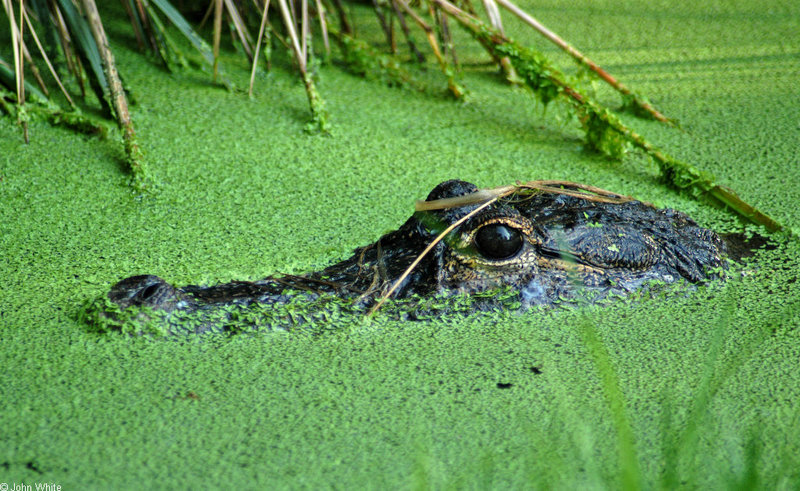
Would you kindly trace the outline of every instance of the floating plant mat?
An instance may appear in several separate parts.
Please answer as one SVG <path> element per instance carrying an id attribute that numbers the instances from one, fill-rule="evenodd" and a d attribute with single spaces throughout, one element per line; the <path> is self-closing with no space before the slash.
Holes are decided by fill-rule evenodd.
<path id="1" fill-rule="evenodd" d="M 338 0 L 316 1 L 310 10 L 308 0 L 290 8 L 286 0 L 277 1 L 287 40 L 272 29 L 269 19 L 269 0 L 249 6 L 219 1 L 213 2 L 213 51 L 169 0 L 153 0 L 154 9 L 146 0 L 123 1 L 140 49 L 150 48 L 169 71 L 177 60 L 184 68 L 188 62 L 168 33 L 160 16 L 166 17 L 213 69 L 213 81 L 233 89 L 220 67 L 220 44 L 223 14 L 227 15 L 232 30 L 252 64 L 249 93 L 252 97 L 259 52 L 266 31 L 266 68 L 270 68 L 271 32 L 290 53 L 305 87 L 312 116 L 306 130 L 330 133 L 329 116 L 315 82 L 317 64 L 309 16 L 316 15 L 326 58 L 331 56 L 329 30 L 338 38 L 344 60 L 356 74 L 402 85 L 416 86 L 398 58 L 394 29 L 395 16 L 418 63 L 424 63 L 424 55 L 418 50 L 409 31 L 408 22 L 422 30 L 455 98 L 463 100 L 467 91 L 462 85 L 456 48 L 447 18 L 451 18 L 467 30 L 505 73 L 508 80 L 526 86 L 544 106 L 560 99 L 578 119 L 588 148 L 615 159 L 622 159 L 630 148 L 636 148 L 655 162 L 665 183 L 698 198 L 710 200 L 773 232 L 795 233 L 737 195 L 732 189 L 717 182 L 715 177 L 657 147 L 556 66 L 542 52 L 520 44 L 505 35 L 498 4 L 571 56 L 581 68 L 609 85 L 622 96 L 624 109 L 669 125 L 675 124 L 642 96 L 625 85 L 510 0 L 487 0 L 483 2 L 485 21 L 468 1 L 460 7 L 445 0 L 431 0 L 412 7 L 404 0 L 374 1 L 373 7 L 392 52 L 382 54 L 354 36 L 353 17 Z M 122 130 L 126 160 L 135 190 L 143 191 L 152 185 L 129 111 L 127 98 L 95 0 L 82 0 L 80 6 L 64 0 L 45 5 L 44 0 L 32 0 L 28 10 L 21 1 L 17 22 L 11 0 L 2 3 L 8 20 L 14 61 L 13 68 L 0 57 L 0 110 L 16 118 L 27 143 L 29 114 L 43 114 L 51 123 L 63 123 L 83 131 L 93 126 L 73 101 L 50 60 L 60 52 L 85 97 L 81 60 L 92 68 L 85 73 L 105 115 L 113 115 Z M 72 110 L 63 112 L 47 95 L 47 88 L 29 52 L 23 34 L 27 25 L 42 58 Z M 25 80 L 25 61 L 35 75 L 42 93 Z M 261 18 L 255 43 L 245 20 Z M 29 112 L 25 102 L 26 90 L 32 94 L 37 105 Z M 31 16 L 45 35 L 47 50 L 41 44 Z M 338 27 L 333 27 L 325 10 L 338 13 Z M 210 6 L 200 24 L 204 23 L 212 13 Z M 427 9 L 430 19 L 426 20 L 421 12 Z"/>

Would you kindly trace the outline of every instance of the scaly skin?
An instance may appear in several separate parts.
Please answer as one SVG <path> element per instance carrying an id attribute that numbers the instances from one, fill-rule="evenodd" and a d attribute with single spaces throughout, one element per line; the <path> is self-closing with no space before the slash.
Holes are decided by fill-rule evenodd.
<path id="1" fill-rule="evenodd" d="M 397 298 L 455 293 L 474 293 L 507 286 L 518 292 L 523 306 L 552 304 L 562 298 L 576 298 L 581 291 L 599 299 L 611 293 L 624 294 L 651 280 L 671 283 L 682 278 L 692 282 L 699 282 L 713 277 L 726 267 L 726 246 L 716 233 L 698 226 L 686 214 L 670 209 L 657 209 L 637 201 L 618 203 L 600 202 L 553 192 L 540 192 L 530 195 L 513 195 L 482 210 L 454 230 L 427 255 L 395 292 Z M 147 307 L 156 311 L 188 313 L 235 306 L 246 307 L 254 303 L 267 307 L 288 302 L 291 298 L 285 291 L 305 291 L 309 302 L 325 294 L 352 301 L 355 308 L 362 310 L 371 305 L 390 287 L 439 232 L 475 209 L 477 204 L 436 211 L 417 212 L 397 230 L 381 237 L 377 242 L 355 250 L 351 258 L 318 271 L 301 276 L 271 276 L 257 282 L 235 282 L 208 287 L 196 286 L 174 287 L 157 276 L 148 275 L 129 277 L 113 286 L 107 297 L 123 310 L 129 307 Z M 435 187 L 427 201 L 470 194 L 478 189 L 474 185 L 461 181 L 447 181 Z M 213 330 L 215 326 L 201 325 L 195 331 Z"/>

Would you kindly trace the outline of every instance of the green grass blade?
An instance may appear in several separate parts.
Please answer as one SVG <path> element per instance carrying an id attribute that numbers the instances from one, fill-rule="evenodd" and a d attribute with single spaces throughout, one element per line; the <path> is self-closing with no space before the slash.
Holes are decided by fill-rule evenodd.
<path id="1" fill-rule="evenodd" d="M 91 75 L 89 79 L 93 89 L 104 108 L 110 112 L 110 88 L 103 69 L 102 60 L 97 45 L 87 21 L 82 17 L 70 0 L 57 0 L 70 33 L 83 57 L 91 69 Z"/>
<path id="2" fill-rule="evenodd" d="M 158 46 L 157 53 L 167 69 L 172 71 L 170 54 L 176 59 L 181 67 L 186 67 L 188 64 L 183 55 L 171 39 L 168 34 L 164 25 L 157 14 L 148 3 L 145 3 L 145 8 L 147 13 L 154 28 L 154 34 L 156 38 L 156 42 Z"/>
<path id="3" fill-rule="evenodd" d="M 9 91 L 14 91 L 16 86 L 16 79 L 14 71 L 10 69 L 5 65 L 9 64 L 0 56 L 0 85 L 5 86 Z M 46 104 L 50 102 L 48 98 L 36 87 L 25 81 L 25 92 L 32 101 L 42 104 Z"/>
<path id="4" fill-rule="evenodd" d="M 589 318 L 584 316 L 579 326 L 581 338 L 593 361 L 601 382 L 602 389 L 611 415 L 618 439 L 618 449 L 620 481 L 621 490 L 637 490 L 641 488 L 641 472 L 637 454 L 634 434 L 627 414 L 625 399 L 620 387 L 619 378 L 612 364 L 607 350 L 598 336 Z"/>
<path id="5" fill-rule="evenodd" d="M 134 0 L 127 0 L 127 9 L 129 13 L 131 20 L 132 26 L 136 35 L 138 40 L 143 44 L 146 42 L 146 33 L 141 19 L 139 13 L 137 6 Z"/>
<path id="6" fill-rule="evenodd" d="M 27 0 L 26 5 L 31 7 L 40 21 L 39 23 L 43 33 L 44 46 L 48 56 L 53 62 L 54 66 L 58 67 L 58 35 L 56 27 L 54 23 L 48 21 L 49 14 L 46 0 Z"/>
<path id="7" fill-rule="evenodd" d="M 200 53 L 205 61 L 210 66 L 214 66 L 214 54 L 211 48 L 190 25 L 188 22 L 168 0 L 150 0 L 178 29 Z M 233 84 L 224 77 L 220 68 L 219 70 L 220 80 L 226 88 L 231 89 Z"/>
<path id="8" fill-rule="evenodd" d="M 722 308 L 710 341 L 710 345 L 707 351 L 706 361 L 701 372 L 701 380 L 693 400 L 688 420 L 683 430 L 675 439 L 670 441 L 666 440 L 671 425 L 675 423 L 672 417 L 673 408 L 667 393 L 664 397 L 664 417 L 662 421 L 662 430 L 665 440 L 664 448 L 665 470 L 660 483 L 662 489 L 674 489 L 679 485 L 681 459 L 685 460 L 691 468 L 694 462 L 698 450 L 699 436 L 698 432 L 707 415 L 709 404 L 715 394 L 713 383 L 716 365 L 724 344 L 724 335 L 729 325 L 733 307 L 730 294 L 726 305 Z"/>
<path id="9" fill-rule="evenodd" d="M 166 0 L 150 0 L 179 30 L 201 54 L 207 63 L 212 66 L 214 62 L 213 52 L 210 46 L 202 39 L 186 20 L 170 2 Z"/>
<path id="10" fill-rule="evenodd" d="M 800 302 L 791 302 L 782 310 L 761 321 L 759 327 L 750 339 L 740 341 L 739 349 L 726 360 L 723 356 L 724 342 L 738 308 L 737 301 L 737 291 L 733 288 L 727 295 L 725 302 L 722 306 L 711 338 L 706 361 L 702 369 L 700 382 L 694 397 L 687 421 L 680 433 L 675 438 L 664 445 L 665 470 L 660 483 L 660 489 L 675 489 L 681 481 L 697 482 L 696 458 L 700 450 L 700 436 L 712 401 L 731 376 L 753 357 L 757 350 L 769 336 L 770 330 L 775 326 L 787 325 L 800 308 Z M 753 448 L 755 436 L 751 436 L 746 444 L 747 460 L 746 472 L 743 483 L 759 479 L 758 469 L 753 467 L 758 464 L 760 448 Z M 665 436 L 675 422 L 668 413 L 662 421 L 662 432 Z M 684 475 L 680 474 L 680 467 L 684 462 L 687 471 Z M 664 410 L 670 413 L 672 409 L 668 403 Z"/>
<path id="11" fill-rule="evenodd" d="M 759 466 L 762 449 L 761 444 L 758 440 L 757 435 L 758 427 L 753 427 L 750 431 L 745 446 L 744 470 L 743 475 L 734 481 L 729 483 L 730 489 L 745 491 L 762 488 L 760 481 L 761 478 Z"/>

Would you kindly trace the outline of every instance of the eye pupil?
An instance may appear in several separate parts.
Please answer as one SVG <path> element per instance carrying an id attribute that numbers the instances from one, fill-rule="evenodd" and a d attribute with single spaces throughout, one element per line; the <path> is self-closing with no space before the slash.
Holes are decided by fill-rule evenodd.
<path id="1" fill-rule="evenodd" d="M 490 259 L 494 259 L 498 260 L 510 258 L 514 256 L 521 250 L 523 243 L 521 234 L 518 229 L 501 224 L 491 224 L 481 228 L 477 233 L 475 237 L 475 244 L 480 254 Z"/>

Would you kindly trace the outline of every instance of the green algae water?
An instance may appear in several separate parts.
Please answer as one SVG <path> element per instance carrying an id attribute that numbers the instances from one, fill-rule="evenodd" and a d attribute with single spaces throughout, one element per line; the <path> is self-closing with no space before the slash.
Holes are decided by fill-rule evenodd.
<path id="1" fill-rule="evenodd" d="M 435 184 L 454 177 L 486 187 L 543 178 L 584 182 L 686 212 L 704 226 L 725 233 L 745 228 L 733 215 L 667 189 L 658 181 L 656 168 L 635 154 L 618 163 L 584 151 L 578 131 L 555 106 L 545 112 L 531 96 L 502 84 L 502 78 L 482 65 L 468 65 L 463 80 L 471 95 L 464 105 L 433 94 L 389 88 L 348 75 L 335 65 L 322 67 L 318 86 L 331 115 L 332 137 L 306 136 L 307 100 L 300 81 L 283 68 L 257 78 L 254 99 L 211 86 L 208 74 L 193 70 L 169 75 L 119 43 L 114 46 L 120 68 L 138 103 L 131 110 L 157 191 L 141 198 L 127 186 L 120 141 L 88 138 L 32 121 L 28 146 L 13 121 L 0 117 L 0 363 L 5 371 L 0 381 L 0 482 L 94 487 L 278 486 L 547 488 L 661 486 L 796 488 L 800 483 L 800 423 L 794 403 L 800 398 L 798 287 L 800 245 L 778 239 L 776 249 L 759 251 L 727 280 L 687 293 L 665 288 L 601 307 L 445 315 L 408 323 L 383 314 L 370 318 L 347 313 L 318 323 L 319 329 L 171 339 L 93 332 L 78 318 L 82 306 L 124 277 L 151 272 L 177 285 L 260 279 L 272 273 L 305 273 L 348 257 L 352 250 L 399 226 Z M 669 7 L 632 2 L 540 3 L 529 7 L 538 18 L 680 122 L 684 132 L 624 115 L 625 120 L 674 156 L 711 172 L 746 199 L 790 227 L 800 226 L 797 149 L 799 112 L 797 6 L 776 2 L 761 4 L 742 1 Z M 509 34 L 560 59 L 550 47 L 508 17 Z M 249 69 L 229 52 L 226 73 L 244 88 Z M 108 27 L 112 38 L 125 28 L 122 16 Z M 458 54 L 478 60 L 480 49 L 466 47 Z M 617 399 L 608 400 L 608 380 L 618 383 Z M 585 340 L 588 325 L 604 352 Z"/>

